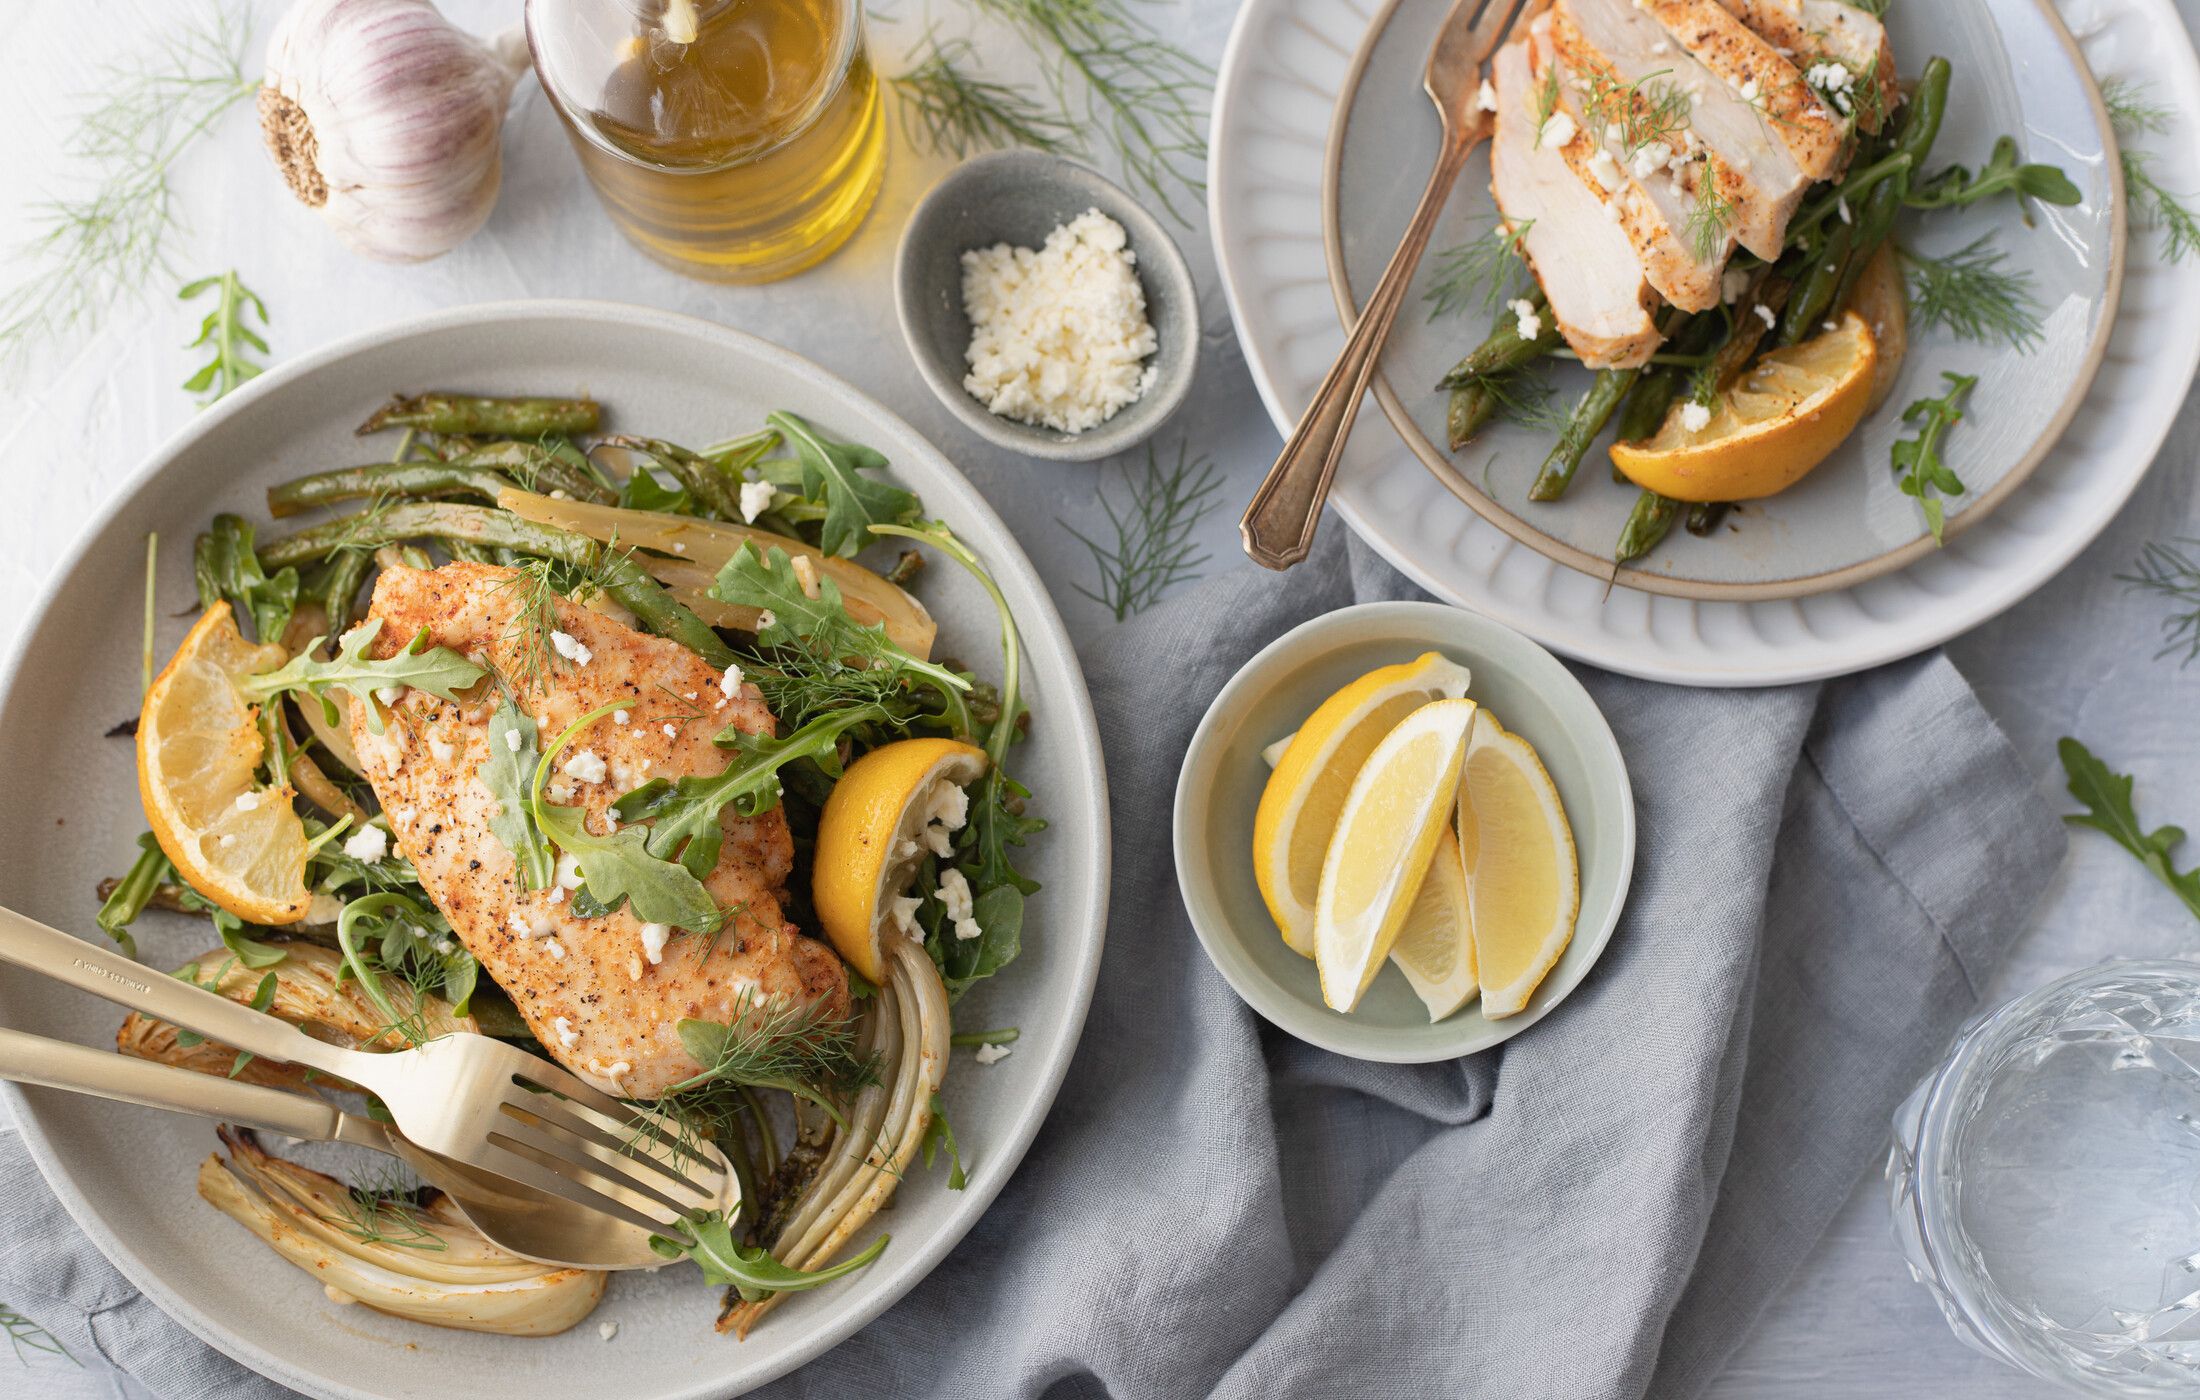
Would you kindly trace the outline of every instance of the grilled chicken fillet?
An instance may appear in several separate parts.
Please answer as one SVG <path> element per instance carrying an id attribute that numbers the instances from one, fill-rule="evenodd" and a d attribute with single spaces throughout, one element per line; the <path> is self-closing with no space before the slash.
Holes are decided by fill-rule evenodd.
<path id="1" fill-rule="evenodd" d="M 415 690 L 395 698 L 385 735 L 372 734 L 354 707 L 350 736 L 403 853 L 418 871 L 424 890 L 492 979 L 509 994 L 546 1051 L 570 1070 L 611 1093 L 650 1099 L 701 1070 L 676 1034 L 683 1018 L 725 1023 L 774 999 L 845 1015 L 848 997 L 845 969 L 830 949 L 801 935 L 780 913 L 793 854 L 782 812 L 750 818 L 724 813 L 725 845 L 705 884 L 727 919 L 717 936 L 648 932 L 628 908 L 595 919 L 575 916 L 567 889 L 523 890 L 513 855 L 490 827 L 498 803 L 482 777 L 496 692 L 485 683 L 481 699 L 457 705 Z M 385 569 L 376 582 L 370 615 L 384 623 L 371 652 L 387 657 L 425 627 L 429 646 L 446 646 L 512 678 L 516 700 L 538 724 L 543 748 L 592 708 L 620 701 L 624 713 L 598 719 L 560 754 L 545 800 L 585 809 L 590 830 L 607 831 L 612 802 L 649 779 L 717 774 L 730 758 L 710 741 L 729 722 L 751 732 L 770 732 L 775 721 L 752 686 L 724 695 L 720 675 L 691 650 L 558 598 L 556 629 L 568 639 L 545 659 L 521 616 L 524 580 L 512 570 L 460 561 L 435 570 Z M 539 685 L 521 684 L 531 665 L 541 672 Z"/>

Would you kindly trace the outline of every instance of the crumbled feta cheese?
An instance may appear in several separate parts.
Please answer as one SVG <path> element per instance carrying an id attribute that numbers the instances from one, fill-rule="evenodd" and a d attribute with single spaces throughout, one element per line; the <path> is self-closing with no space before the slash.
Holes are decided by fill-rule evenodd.
<path id="1" fill-rule="evenodd" d="M 745 523 L 753 523 L 760 514 L 770 507 L 775 489 L 769 481 L 744 481 L 739 488 L 738 507 Z"/>
<path id="2" fill-rule="evenodd" d="M 775 613 L 769 609 L 764 609 L 759 611 L 757 619 L 757 629 L 759 633 L 775 627 L 777 621 Z"/>
<path id="3" fill-rule="evenodd" d="M 336 896 L 316 891 L 311 897 L 306 917 L 304 922 L 315 925 L 332 925 L 338 922 L 346 901 Z"/>
<path id="4" fill-rule="evenodd" d="M 554 959 L 561 960 L 567 955 L 563 946 L 556 937 L 551 937 L 544 940 L 544 946 Z"/>
<path id="5" fill-rule="evenodd" d="M 562 766 L 562 772 L 582 783 L 592 784 L 602 782 L 608 772 L 606 761 L 591 749 L 582 749 L 568 758 Z"/>
<path id="6" fill-rule="evenodd" d="M 454 758 L 453 746 L 436 734 L 431 733 L 428 737 L 428 744 L 433 758 L 437 763 L 449 764 Z"/>
<path id="7" fill-rule="evenodd" d="M 693 691 L 683 693 L 683 698 L 689 701 L 694 701 L 698 699 L 698 693 Z"/>
<path id="8" fill-rule="evenodd" d="M 901 934 L 912 939 L 921 939 L 922 931 L 915 917 L 922 901 L 915 895 L 898 895 L 891 898 L 888 911 L 890 925 Z"/>
<path id="9" fill-rule="evenodd" d="M 404 697 L 407 687 L 400 685 L 395 685 L 378 688 L 375 692 L 375 697 L 386 707 L 394 708 Z"/>
<path id="10" fill-rule="evenodd" d="M 630 717 L 629 711 L 622 708 L 614 711 L 612 717 L 616 725 L 624 726 L 629 723 Z"/>
<path id="11" fill-rule="evenodd" d="M 1631 158 L 1630 167 L 1638 179 L 1648 179 L 1671 164 L 1674 158 L 1672 148 L 1662 141 L 1651 141 L 1639 148 Z"/>
<path id="12" fill-rule="evenodd" d="M 922 838 L 925 845 L 934 855 L 944 858 L 951 856 L 953 851 L 953 842 L 951 833 L 939 823 L 934 822 L 926 825 L 922 832 Z"/>
<path id="13" fill-rule="evenodd" d="M 1611 122 L 1606 125 L 1604 136 L 1606 141 L 1615 145 L 1625 145 L 1625 129 L 1619 122 Z"/>
<path id="14" fill-rule="evenodd" d="M 523 743 L 523 737 L 518 729 L 514 728 L 505 730 L 504 737 L 508 751 L 515 754 L 519 752 Z"/>
<path id="15" fill-rule="evenodd" d="M 676 725 L 670 722 L 666 722 L 661 727 L 663 733 L 666 738 L 671 739 L 676 738 L 678 733 L 678 729 Z"/>
<path id="16" fill-rule="evenodd" d="M 560 1045 L 569 1049 L 574 1046 L 579 1038 L 578 1033 L 572 1029 L 567 1018 L 562 1015 L 553 1019 L 553 1026 Z"/>
<path id="17" fill-rule="evenodd" d="M 669 926 L 661 923 L 645 922 L 640 927 L 639 934 L 645 959 L 653 966 L 661 964 L 663 951 L 670 934 Z"/>
<path id="18" fill-rule="evenodd" d="M 1729 266 L 1722 275 L 1722 301 L 1729 306 L 1739 300 L 1749 287 L 1750 277 L 1749 272 Z"/>
<path id="19" fill-rule="evenodd" d="M 1684 406 L 1682 413 L 1682 424 L 1688 432 L 1701 432 L 1709 423 L 1712 415 L 1709 408 L 1699 403 L 1692 402 Z"/>
<path id="20" fill-rule="evenodd" d="M 1516 331 L 1522 341 L 1532 341 L 1540 337 L 1543 327 L 1542 319 L 1534 303 L 1530 299 L 1522 298 L 1508 302 L 1508 309 L 1516 319 Z"/>
<path id="21" fill-rule="evenodd" d="M 1012 1053 L 1011 1046 L 988 1043 L 978 1046 L 975 1053 L 976 1062 L 981 1065 L 990 1065 L 1006 1058 Z"/>
<path id="22" fill-rule="evenodd" d="M 550 635 L 551 644 L 560 656 L 578 666 L 587 666 L 592 659 L 592 651 L 577 639 L 561 630 L 553 630 Z"/>
<path id="23" fill-rule="evenodd" d="M 346 839 L 343 845 L 345 854 L 355 859 L 368 862 L 379 862 L 388 853 L 389 833 L 381 826 L 367 825 L 360 828 Z"/>
<path id="24" fill-rule="evenodd" d="M 1123 226 L 1094 208 L 1049 232 L 1042 249 L 1017 248 L 1005 243 L 962 253 L 962 296 L 972 330 L 964 388 L 996 415 L 1074 435 L 1099 425 L 1147 392 L 1157 372 L 1148 362 L 1159 346 Z"/>
<path id="25" fill-rule="evenodd" d="M 517 936 L 523 939 L 532 939 L 538 930 L 532 921 L 527 918 L 523 911 L 514 909 L 508 917 L 508 925 Z"/>
<path id="26" fill-rule="evenodd" d="M 1756 102 L 1760 94 L 1759 84 L 1753 76 L 1744 82 L 1739 89 L 1739 94 L 1743 101 L 1750 103 Z"/>
<path id="27" fill-rule="evenodd" d="M 414 821 L 416 814 L 415 809 L 408 805 L 400 805 L 388 809 L 388 816 L 396 826 L 410 826 Z"/>
<path id="28" fill-rule="evenodd" d="M 563 903 L 568 890 L 562 885 L 555 885 L 551 890 L 547 898 L 547 902 L 554 906 Z"/>
<path id="29" fill-rule="evenodd" d="M 969 802 L 968 793 L 955 783 L 943 779 L 935 782 L 928 796 L 925 817 L 928 822 L 936 822 L 950 831 L 959 830 L 967 821 Z"/>
<path id="30" fill-rule="evenodd" d="M 738 694 L 744 683 L 744 674 L 740 665 L 734 664 L 727 667 L 718 685 L 723 695 L 730 699 Z"/>
<path id="31" fill-rule="evenodd" d="M 615 1321 L 600 1323 L 598 1329 L 599 1337 L 606 1342 L 611 1341 L 616 1335 L 619 1329 L 619 1324 Z"/>
<path id="32" fill-rule="evenodd" d="M 1607 192 L 1616 193 L 1625 186 L 1628 178 L 1608 149 L 1599 148 L 1589 163 L 1591 174 Z"/>
<path id="33" fill-rule="evenodd" d="M 1671 44 L 1665 40 L 1657 40 L 1651 47 L 1651 53 L 1656 56 L 1665 56 L 1671 52 Z"/>
<path id="34" fill-rule="evenodd" d="M 820 597 L 820 586 L 815 562 L 805 555 L 798 555 L 792 559 L 791 566 L 795 577 L 806 596 L 813 599 Z"/>
<path id="35" fill-rule="evenodd" d="M 614 812 L 609 808 L 598 814 L 603 829 L 601 834 L 608 836 L 617 834 L 620 828 L 620 824 Z"/>
<path id="36" fill-rule="evenodd" d="M 555 488 L 549 494 L 549 498 L 555 500 L 562 500 L 569 499 L 568 494 L 561 488 Z"/>
<path id="37" fill-rule="evenodd" d="M 569 891 L 579 889 L 583 883 L 583 879 L 576 856 L 569 853 L 562 853 L 558 858 L 555 871 L 555 881 L 559 887 Z"/>
<path id="38" fill-rule="evenodd" d="M 966 878 L 959 869 L 949 867 L 941 872 L 937 897 L 952 923 L 955 935 L 960 940 L 974 939 L 982 935 L 982 930 L 973 916 L 973 895 Z"/>
<path id="39" fill-rule="evenodd" d="M 1477 95 L 1477 109 L 1486 112 L 1495 113 L 1498 109 L 1498 99 L 1493 84 L 1485 78 L 1480 85 Z"/>
<path id="40" fill-rule="evenodd" d="M 239 812 L 250 812 L 255 810 L 260 806 L 261 796 L 255 791 L 241 793 L 236 797 L 234 805 Z"/>
<path id="41" fill-rule="evenodd" d="M 1546 148 L 1561 149 L 1572 143 L 1578 133 L 1578 128 L 1572 117 L 1564 112 L 1554 112 L 1539 129 L 1535 145 L 1537 149 Z"/>
<path id="42" fill-rule="evenodd" d="M 553 802 L 561 805 L 570 803 L 574 795 L 572 785 L 561 781 L 552 781 L 545 786 L 545 793 Z"/>
<path id="43" fill-rule="evenodd" d="M 456 945 L 451 939 L 441 938 L 436 940 L 433 946 L 439 956 L 450 957 L 456 950 Z"/>
<path id="44" fill-rule="evenodd" d="M 1762 303 L 1758 303 L 1753 309 L 1756 315 L 1762 320 L 1768 331 L 1776 328 L 1776 318 L 1770 307 Z"/>

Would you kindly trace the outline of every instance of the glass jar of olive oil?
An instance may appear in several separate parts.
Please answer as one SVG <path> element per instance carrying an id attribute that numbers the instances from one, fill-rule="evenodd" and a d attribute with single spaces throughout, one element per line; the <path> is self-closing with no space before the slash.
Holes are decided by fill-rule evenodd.
<path id="1" fill-rule="evenodd" d="M 689 275 L 724 282 L 762 282 L 790 275 L 830 256 L 860 225 L 882 182 L 886 143 L 880 87 L 864 50 L 861 0 L 527 0 L 527 30 L 535 67 L 605 207 L 622 231 L 654 259 Z"/>

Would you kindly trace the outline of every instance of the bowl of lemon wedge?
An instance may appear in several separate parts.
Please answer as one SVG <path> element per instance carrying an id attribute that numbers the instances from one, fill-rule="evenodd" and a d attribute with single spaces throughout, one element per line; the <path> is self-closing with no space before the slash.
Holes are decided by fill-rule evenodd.
<path id="1" fill-rule="evenodd" d="M 1178 783 L 1173 832 L 1179 882 L 1194 928 L 1215 967 L 1258 1013 L 1303 1041 L 1359 1059 L 1431 1063 L 1503 1042 L 1548 1014 L 1588 973 L 1616 926 L 1631 879 L 1636 835 L 1633 796 L 1620 745 L 1588 692 L 1557 659 L 1530 639 L 1479 615 L 1436 603 L 1393 602 L 1353 606 L 1306 622 L 1256 654 L 1219 693 L 1192 739 Z"/>

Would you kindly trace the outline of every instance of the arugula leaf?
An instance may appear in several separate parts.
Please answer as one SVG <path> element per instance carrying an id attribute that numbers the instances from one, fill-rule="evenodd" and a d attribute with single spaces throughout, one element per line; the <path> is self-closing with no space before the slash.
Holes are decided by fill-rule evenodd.
<path id="1" fill-rule="evenodd" d="M 202 904 L 212 918 L 223 945 L 247 968 L 256 971 L 271 967 L 283 961 L 288 954 L 282 947 L 251 938 L 244 931 L 247 926 L 239 917 L 204 900 L 193 891 L 185 895 L 186 904 Z"/>
<path id="2" fill-rule="evenodd" d="M 394 891 L 384 891 L 350 900 L 339 918 L 337 936 L 347 973 L 356 979 L 376 1009 L 390 1021 L 385 1029 L 395 1031 L 409 1046 L 424 1043 L 430 1035 L 422 1000 L 433 994 L 450 1003 L 454 1015 L 467 1016 L 481 971 L 471 952 L 457 944 L 448 923 L 432 904 Z M 406 989 L 408 1005 L 402 1011 L 383 984 L 384 976 L 398 980 Z"/>
<path id="3" fill-rule="evenodd" d="M 1908 207 L 1929 209 L 1967 205 L 2005 192 L 2059 206 L 2074 206 L 2082 202 L 2083 194 L 2058 166 L 2038 163 L 2021 163 L 2016 138 L 2004 135 L 1995 143 L 1988 160 L 1975 174 L 1962 165 L 1951 165 L 1911 187 L 1904 199 Z"/>
<path id="4" fill-rule="evenodd" d="M 488 755 L 479 775 L 496 800 L 499 808 L 490 819 L 491 832 L 512 852 L 524 890 L 548 889 L 555 877 L 555 857 L 541 831 L 535 826 L 528 797 L 529 780 L 539 758 L 538 725 L 507 696 L 489 718 Z"/>
<path id="5" fill-rule="evenodd" d="M 622 823 L 649 822 L 645 848 L 653 858 L 674 861 L 698 880 L 715 866 L 724 835 L 718 816 L 729 804 L 742 816 L 756 816 L 777 806 L 782 794 L 780 768 L 806 757 L 836 772 L 840 734 L 854 726 L 884 718 L 884 710 L 872 704 L 826 713 L 782 738 L 749 734 L 731 725 L 717 737 L 718 744 L 735 748 L 737 757 L 715 776 L 688 775 L 675 782 L 655 778 L 619 798 L 613 807 Z M 619 835 L 642 840 L 642 833 L 627 827 Z"/>
<path id="6" fill-rule="evenodd" d="M 734 1241 L 730 1224 L 720 1212 L 694 1213 L 682 1218 L 681 1227 L 694 1239 L 692 1245 L 662 1236 L 651 1236 L 650 1245 L 657 1254 L 671 1261 L 689 1257 L 700 1266 L 707 1283 L 715 1287 L 733 1287 L 745 1301 L 755 1302 L 778 1292 L 808 1290 L 852 1273 L 870 1264 L 885 1248 L 891 1236 L 881 1235 L 859 1254 L 834 1265 L 812 1272 L 797 1271 L 777 1261 L 763 1246 L 741 1246 Z"/>
<path id="7" fill-rule="evenodd" d="M 139 853 L 129 870 L 109 894 L 95 917 L 96 924 L 134 960 L 137 956 L 136 944 L 128 928 L 151 901 L 160 885 L 176 880 L 176 871 L 150 831 L 137 837 Z"/>
<path id="8" fill-rule="evenodd" d="M 270 349 L 262 336 L 249 327 L 246 308 L 256 311 L 260 323 L 264 328 L 270 319 L 262 299 L 243 284 L 234 269 L 190 282 L 179 291 L 179 300 L 190 300 L 209 289 L 217 289 L 215 307 L 204 316 L 198 337 L 186 349 L 210 348 L 212 358 L 182 385 L 188 392 L 209 394 L 201 405 L 210 404 L 263 372 L 264 367 L 250 359 L 251 350 L 266 355 Z"/>
<path id="9" fill-rule="evenodd" d="M 249 1010 L 265 1014 L 271 1007 L 279 987 L 279 978 L 275 972 L 269 971 L 262 976 L 248 1005 Z M 253 1052 L 239 1050 L 235 1056 L 228 1077 L 235 1079 L 256 1058 Z"/>
<path id="10" fill-rule="evenodd" d="M 952 1127 L 936 1092 L 929 1097 L 931 1117 L 921 1142 L 922 1163 L 928 1170 L 933 1166 L 936 1150 L 943 1147 L 949 1161 L 948 1188 L 959 1191 L 966 1188 L 967 1180 Z"/>
<path id="11" fill-rule="evenodd" d="M 2200 866 L 2179 873 L 2171 857 L 2187 836 L 2183 828 L 2169 824 L 2149 831 L 2143 826 L 2133 803 L 2134 777 L 2114 772 L 2075 738 L 2065 737 L 2058 742 L 2058 753 L 2067 777 L 2069 794 L 2087 807 L 2085 812 L 2064 815 L 2070 825 L 2089 827 L 2109 836 L 2130 853 L 2177 896 L 2195 917 L 2200 919 Z"/>
<path id="12" fill-rule="evenodd" d="M 604 837 L 586 830 L 586 808 L 551 806 L 544 802 L 543 791 L 555 757 L 581 730 L 625 703 L 616 701 L 595 709 L 572 723 L 537 761 L 528 798 L 537 828 L 562 851 L 576 858 L 588 895 L 607 911 L 629 902 L 637 919 L 703 933 L 716 932 L 724 917 L 696 874 L 682 865 L 653 854 L 648 847 L 649 831 L 627 826 Z"/>
<path id="13" fill-rule="evenodd" d="M 271 577 L 266 575 L 256 554 L 253 525 L 235 514 L 216 515 L 208 532 L 199 536 L 194 550 L 194 573 L 202 610 L 226 598 L 236 612 L 251 619 L 256 639 L 263 643 L 279 641 L 295 609 L 301 589 L 297 568 L 288 565 Z"/>
<path id="14" fill-rule="evenodd" d="M 319 661 L 309 654 L 325 639 L 317 638 L 281 668 L 245 678 L 240 687 L 250 696 L 265 697 L 288 691 L 306 691 L 322 701 L 327 722 L 340 725 L 342 717 L 327 692 L 332 688 L 347 691 L 358 701 L 371 732 L 382 734 L 387 726 L 375 699 L 378 690 L 411 687 L 452 701 L 487 674 L 484 669 L 445 646 L 424 650 L 428 630 L 423 626 L 397 654 L 378 660 L 366 658 L 365 651 L 382 629 L 382 620 L 376 617 L 341 637 L 339 654 L 333 660 Z"/>
<path id="15" fill-rule="evenodd" d="M 645 463 L 635 467 L 621 491 L 617 504 L 622 508 L 666 514 L 697 516 L 702 514 L 693 495 L 682 485 L 668 487 L 658 480 L 654 469 Z"/>
<path id="16" fill-rule="evenodd" d="M 824 437 L 805 420 L 782 410 L 769 415 L 766 421 L 794 447 L 802 472 L 803 494 L 825 506 L 819 547 L 829 555 L 854 556 L 867 541 L 872 526 L 907 523 L 920 517 L 921 505 L 916 495 L 891 483 L 862 475 L 863 470 L 885 468 L 889 461 L 875 450 L 861 444 L 838 442 Z"/>
<path id="17" fill-rule="evenodd" d="M 1945 463 L 1940 454 L 1941 441 L 1948 431 L 1963 420 L 1962 401 L 1978 381 L 1976 377 L 1943 371 L 1948 390 L 1942 397 L 1916 400 L 1902 414 L 1903 423 L 1923 424 L 1915 438 L 1898 439 L 1890 449 L 1893 469 L 1904 474 L 1899 489 L 1917 499 L 1936 544 L 1943 542 L 1944 502 L 1932 493 L 1959 496 L 1966 492 L 1966 486 Z"/>

